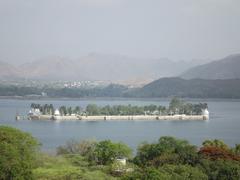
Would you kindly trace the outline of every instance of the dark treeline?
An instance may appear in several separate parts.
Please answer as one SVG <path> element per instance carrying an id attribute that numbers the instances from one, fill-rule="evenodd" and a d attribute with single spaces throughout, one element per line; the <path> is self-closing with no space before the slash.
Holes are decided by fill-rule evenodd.
<path id="1" fill-rule="evenodd" d="M 106 87 L 84 88 L 65 88 L 35 87 L 6 86 L 0 85 L 0 96 L 20 96 L 37 95 L 41 96 L 42 91 L 46 93 L 48 97 L 66 97 L 70 98 L 93 97 L 136 97 L 140 98 L 144 97 L 148 98 L 163 97 L 174 97 L 172 96 L 195 98 L 240 98 L 240 79 L 216 80 L 208 80 L 196 79 L 186 80 L 179 78 L 163 78 L 148 84 L 141 88 L 129 88 L 125 86 L 120 85 L 112 84 Z"/>
<path id="2" fill-rule="evenodd" d="M 15 86 L 11 85 L 11 86 L 0 85 L 0 96 L 19 96 L 34 95 L 32 94 L 37 95 L 41 95 L 41 92 L 43 92 L 41 88 L 35 87 L 23 87 Z"/>
<path id="3" fill-rule="evenodd" d="M 169 107 L 162 106 L 160 105 L 158 106 L 153 104 L 149 105 L 141 106 L 123 105 L 119 105 L 109 106 L 110 105 L 102 106 L 98 106 L 94 104 L 91 104 L 87 105 L 85 109 L 79 106 L 74 107 L 70 107 L 62 106 L 59 109 L 60 114 L 63 115 L 69 115 L 73 114 L 82 115 L 172 115 L 177 114 L 196 115 L 200 115 L 202 112 L 202 110 L 208 108 L 207 104 L 205 103 L 200 103 L 196 104 L 188 103 L 176 97 L 170 101 L 169 106 Z M 32 103 L 30 108 L 39 109 L 42 114 L 46 114 L 53 115 L 54 111 L 54 108 L 52 104 L 48 105 L 48 104 L 43 105 Z"/>
<path id="4" fill-rule="evenodd" d="M 44 153 L 38 151 L 40 145 L 37 140 L 29 134 L 10 127 L 0 126 L 0 180 L 17 179 L 46 179 L 50 180 L 61 179 L 59 180 L 68 179 L 75 180 L 79 179 L 92 180 L 103 180 L 107 179 L 114 180 L 163 180 L 183 179 L 186 180 L 240 180 L 240 144 L 236 144 L 234 147 L 230 147 L 221 140 L 205 140 L 200 147 L 191 144 L 185 140 L 167 136 L 160 137 L 158 141 L 151 143 L 146 142 L 139 145 L 135 156 L 132 153 L 132 149 L 126 144 L 119 142 L 113 142 L 110 140 L 97 141 L 93 140 L 80 140 L 82 141 L 73 140 L 67 141 L 66 144 L 58 147 L 56 155 L 51 155 Z M 126 160 L 123 164 L 119 159 Z"/>
<path id="5" fill-rule="evenodd" d="M 85 88 L 59 88 L 39 87 L 16 86 L 12 85 L 10 86 L 0 85 L 0 96 L 33 96 L 33 95 L 41 97 L 43 92 L 47 94 L 47 97 L 67 97 L 71 98 L 92 97 L 124 97 L 124 92 L 128 92 L 128 88 L 124 86 L 115 84 L 112 84 L 106 87 Z"/>

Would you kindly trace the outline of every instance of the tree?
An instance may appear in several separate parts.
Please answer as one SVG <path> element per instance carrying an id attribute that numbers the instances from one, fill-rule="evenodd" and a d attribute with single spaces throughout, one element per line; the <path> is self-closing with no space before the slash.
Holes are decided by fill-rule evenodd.
<path id="1" fill-rule="evenodd" d="M 44 115 L 48 114 L 48 104 L 45 104 L 43 107 L 43 113 Z"/>
<path id="2" fill-rule="evenodd" d="M 222 140 L 215 139 L 213 140 L 206 140 L 202 143 L 203 147 L 210 147 L 208 146 L 213 147 L 218 147 L 219 148 L 228 150 L 229 149 L 228 145 L 223 142 Z"/>
<path id="3" fill-rule="evenodd" d="M 132 152 L 132 150 L 126 145 L 122 143 L 114 143 L 109 140 L 104 140 L 106 141 L 102 141 L 98 142 L 94 151 L 96 162 L 97 164 L 104 165 L 111 164 L 116 158 L 121 157 L 130 157 Z"/>
<path id="4" fill-rule="evenodd" d="M 202 113 L 202 110 L 203 108 L 201 104 L 194 104 L 193 106 L 193 110 L 194 114 L 197 114 L 198 115 Z"/>
<path id="5" fill-rule="evenodd" d="M 127 174 L 121 179 L 128 180 L 134 180 L 136 179 L 141 180 L 139 179 L 146 180 L 179 180 L 186 180 L 184 179 L 191 180 L 196 180 L 194 179 L 202 180 L 206 180 L 209 178 L 208 177 L 200 168 L 194 167 L 187 165 L 170 165 L 168 164 L 158 168 L 152 167 L 147 167 L 144 169 L 137 169 L 133 172 Z"/>
<path id="6" fill-rule="evenodd" d="M 67 114 L 70 115 L 73 113 L 72 108 L 73 107 L 68 107 L 67 110 Z"/>
<path id="7" fill-rule="evenodd" d="M 169 179 L 181 179 L 196 180 L 194 179 L 202 180 L 206 180 L 208 179 L 207 175 L 198 168 L 197 167 L 193 167 L 189 165 L 165 165 L 162 167 L 158 169 L 163 173 L 168 174 L 171 178 Z"/>
<path id="8" fill-rule="evenodd" d="M 97 142 L 94 140 L 83 140 L 79 142 L 74 140 L 68 140 L 65 145 L 61 146 L 60 145 L 57 149 L 57 153 L 58 155 L 69 154 L 77 154 L 83 156 L 90 161 L 94 161 L 94 150 L 96 146 Z"/>
<path id="9" fill-rule="evenodd" d="M 150 180 L 148 179 L 159 180 L 170 180 L 171 178 L 171 174 L 169 173 L 164 172 L 166 171 L 161 171 L 155 168 L 151 167 L 147 168 L 146 169 L 142 177 L 143 177 L 144 180 Z"/>
<path id="10" fill-rule="evenodd" d="M 166 112 L 166 107 L 164 106 L 158 106 L 158 110 L 160 114 L 165 114 Z"/>
<path id="11" fill-rule="evenodd" d="M 108 140 L 98 142 L 91 140 L 84 140 L 79 142 L 74 140 L 69 140 L 65 145 L 57 147 L 57 153 L 58 155 L 67 154 L 78 154 L 86 158 L 90 163 L 95 164 L 105 165 L 110 164 L 117 158 L 120 157 L 127 157 L 125 158 L 131 157 L 132 150 L 126 145 L 122 143 L 115 143 Z"/>
<path id="12" fill-rule="evenodd" d="M 197 160 L 198 162 L 198 157 L 197 150 L 195 146 L 189 144 L 188 141 L 174 138 L 175 137 L 164 136 L 159 139 L 158 143 L 154 143 L 152 144 L 145 143 L 140 146 L 139 146 L 137 154 L 134 160 L 137 164 L 141 166 L 145 166 L 150 164 L 155 166 L 159 166 L 163 165 L 162 161 L 166 163 L 172 163 L 177 164 L 181 163 L 192 164 L 196 163 Z M 172 157 L 175 157 L 175 160 L 172 159 Z"/>
<path id="13" fill-rule="evenodd" d="M 80 114 L 81 112 L 81 108 L 78 106 L 76 106 L 74 110 L 75 115 L 76 114 Z"/>
<path id="14" fill-rule="evenodd" d="M 67 113 L 67 108 L 65 106 L 61 106 L 59 110 L 61 115 L 66 115 Z"/>
<path id="15" fill-rule="evenodd" d="M 86 107 L 86 111 L 88 115 L 99 115 L 100 112 L 98 106 L 94 104 L 90 104 Z"/>
<path id="16" fill-rule="evenodd" d="M 65 154 L 80 154 L 79 146 L 79 142 L 75 140 L 71 139 L 72 140 L 68 140 L 65 145 L 57 147 L 57 153 L 58 155 Z"/>
<path id="17" fill-rule="evenodd" d="M 36 152 L 38 149 L 39 144 L 36 139 L 31 136 L 30 134 L 26 133 L 23 132 L 14 128 L 4 126 L 0 126 L 0 179 L 2 180 L 21 179 L 33 179 L 32 169 L 33 169 L 35 161 L 36 156 Z"/>
<path id="18" fill-rule="evenodd" d="M 208 159 L 202 159 L 199 164 L 198 167 L 206 174 L 207 174 L 209 179 L 212 180 L 219 180 L 217 179 L 224 180 L 230 180 L 228 179 L 235 180 L 239 180 L 240 178 L 240 167 L 239 162 L 234 161 L 230 160 L 221 160 L 221 159 L 213 161 Z"/>
<path id="19" fill-rule="evenodd" d="M 52 104 L 50 104 L 49 107 L 49 114 L 52 115 L 54 114 L 54 108 Z"/>
<path id="20" fill-rule="evenodd" d="M 154 158 L 149 163 L 150 165 L 156 167 L 163 166 L 165 164 L 178 164 L 179 160 L 179 155 L 175 153 L 170 154 L 166 153 L 164 153 Z"/>
<path id="21" fill-rule="evenodd" d="M 203 155 L 203 157 L 208 159 L 215 160 L 222 159 L 229 160 L 233 160 L 240 161 L 240 157 L 232 152 L 232 151 L 228 149 L 224 149 L 219 147 L 213 146 L 205 146 L 207 147 L 203 147 L 199 150 L 199 154 L 202 155 Z"/>
<path id="22" fill-rule="evenodd" d="M 236 144 L 234 148 L 233 147 L 233 151 L 236 155 L 240 156 L 240 144 Z"/>
<path id="23" fill-rule="evenodd" d="M 184 104 L 182 100 L 176 97 L 172 98 L 172 99 L 169 104 L 169 110 L 173 111 L 175 113 L 179 112 L 180 108 L 182 108 L 183 104 Z"/>
<path id="24" fill-rule="evenodd" d="M 193 111 L 193 104 L 189 103 L 186 103 L 183 108 L 183 114 L 192 115 Z"/>
<path id="25" fill-rule="evenodd" d="M 31 103 L 31 108 L 35 109 L 36 108 L 36 104 L 35 103 Z"/>

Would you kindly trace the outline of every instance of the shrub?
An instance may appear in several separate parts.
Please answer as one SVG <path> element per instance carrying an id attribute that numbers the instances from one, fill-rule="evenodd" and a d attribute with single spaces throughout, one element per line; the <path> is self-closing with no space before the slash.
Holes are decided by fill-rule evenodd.
<path id="1" fill-rule="evenodd" d="M 0 179 L 7 179 L 5 180 L 12 179 L 33 179 L 32 170 L 34 166 L 36 158 L 36 152 L 38 149 L 39 144 L 38 144 L 37 140 L 30 135 L 31 134 L 26 133 L 14 128 L 4 126 L 0 126 Z"/>
<path id="2" fill-rule="evenodd" d="M 102 141 L 98 142 L 94 151 L 95 159 L 97 164 L 104 165 L 111 164 L 116 158 L 121 157 L 130 157 L 132 153 L 132 151 L 126 144 L 120 143 L 114 143 L 109 140 L 104 140 L 106 141 Z"/>
<path id="3" fill-rule="evenodd" d="M 171 176 L 171 179 L 181 179 L 196 180 L 194 179 L 203 180 L 208 179 L 207 175 L 198 168 L 197 167 L 193 167 L 189 165 L 169 165 L 167 164 L 158 169 L 164 173 L 164 172 Z"/>
<path id="4" fill-rule="evenodd" d="M 207 177 L 211 180 L 217 180 L 215 179 L 224 180 L 229 180 L 227 179 L 235 180 L 239 180 L 240 178 L 240 166 L 239 162 L 235 161 L 227 160 L 221 160 L 223 159 L 213 161 L 208 159 L 202 159 L 199 164 L 198 167 L 202 169 L 203 172 L 209 176 Z"/>
<path id="5" fill-rule="evenodd" d="M 229 150 L 227 149 L 223 149 L 218 147 L 210 146 L 206 146 L 208 147 L 203 147 L 199 150 L 199 154 L 206 158 L 208 158 L 212 160 L 222 159 L 229 160 L 233 160 L 240 161 L 240 157 L 237 155 L 233 153 Z"/>
<path id="6" fill-rule="evenodd" d="M 173 162 L 172 155 L 176 158 L 174 163 L 176 164 L 180 163 L 187 164 L 195 164 L 198 160 L 197 148 L 195 146 L 191 145 L 186 141 L 167 136 L 164 136 L 159 139 L 158 143 L 149 144 L 147 143 L 142 144 L 138 149 L 137 154 L 134 160 L 135 163 L 141 166 L 143 166 L 151 164 L 156 166 L 161 165 L 164 163 L 171 163 Z"/>

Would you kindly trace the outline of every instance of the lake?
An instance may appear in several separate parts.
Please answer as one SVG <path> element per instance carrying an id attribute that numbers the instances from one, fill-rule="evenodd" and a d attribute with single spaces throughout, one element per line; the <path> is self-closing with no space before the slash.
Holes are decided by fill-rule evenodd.
<path id="1" fill-rule="evenodd" d="M 166 106 L 170 103 L 168 99 L 90 99 L 62 99 L 58 100 L 54 99 L 42 100 L 27 100 L 5 99 L 0 99 L 0 125 L 7 125 L 18 128 L 30 133 L 42 143 L 42 149 L 45 151 L 54 151 L 57 146 L 62 145 L 69 139 L 74 139 L 78 140 L 85 139 L 91 139 L 102 140 L 109 139 L 115 141 L 121 141 L 129 145 L 131 148 L 136 149 L 138 144 L 144 141 L 155 142 L 162 136 L 173 136 L 189 140 L 192 144 L 200 145 L 203 140 L 208 139 L 215 139 L 215 138 L 224 140 L 227 144 L 232 146 L 240 142 L 240 120 L 239 116 L 240 112 L 240 100 L 218 99 L 219 100 L 203 99 L 189 99 L 188 101 L 193 103 L 204 102 L 208 103 L 210 114 L 210 119 L 207 121 L 129 121 L 112 121 L 92 122 L 70 121 L 54 122 L 56 121 L 33 121 L 25 120 L 15 121 L 15 116 L 17 112 L 21 115 L 26 115 L 30 108 L 30 103 L 48 104 L 52 103 L 56 107 L 60 107 L 61 105 L 70 106 L 77 106 L 86 107 L 87 104 L 93 103 L 99 105 L 116 105 L 121 104 L 125 105 L 129 104 L 136 105 L 147 105 L 151 104 L 162 105 Z"/>

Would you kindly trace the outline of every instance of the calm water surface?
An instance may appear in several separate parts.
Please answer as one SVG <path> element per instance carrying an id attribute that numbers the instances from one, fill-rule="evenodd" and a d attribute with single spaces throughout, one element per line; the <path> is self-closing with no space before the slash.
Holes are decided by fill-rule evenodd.
<path id="1" fill-rule="evenodd" d="M 207 102 L 209 106 L 210 116 L 210 121 L 151 121 L 147 122 L 137 121 L 120 121 L 114 122 L 110 121 L 94 122 L 68 121 L 69 122 L 40 121 L 33 121 L 25 120 L 15 121 L 15 116 L 17 111 L 20 115 L 26 115 L 32 102 L 43 104 L 48 104 L 52 103 L 56 108 L 62 105 L 69 106 L 80 106 L 85 107 L 87 104 L 94 103 L 98 105 L 111 105 L 122 104 L 143 105 L 147 104 L 168 105 L 169 100 L 159 99 L 132 100 L 126 99 L 104 100 L 100 99 L 68 100 L 26 100 L 4 99 L 0 99 L 0 125 L 8 125 L 29 132 L 41 142 L 43 150 L 48 151 L 52 151 L 58 146 L 63 144 L 70 139 L 92 139 L 101 140 L 110 139 L 114 141 L 121 141 L 127 144 L 135 150 L 138 144 L 144 141 L 152 142 L 157 140 L 160 136 L 164 136 L 168 135 L 188 139 L 192 144 L 200 145 L 203 140 L 216 138 L 224 140 L 227 144 L 232 145 L 240 142 L 240 120 L 239 116 L 240 112 L 240 100 L 189 100 L 192 102 Z"/>

